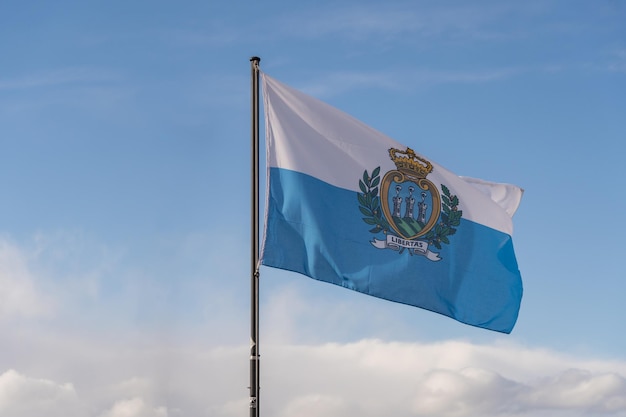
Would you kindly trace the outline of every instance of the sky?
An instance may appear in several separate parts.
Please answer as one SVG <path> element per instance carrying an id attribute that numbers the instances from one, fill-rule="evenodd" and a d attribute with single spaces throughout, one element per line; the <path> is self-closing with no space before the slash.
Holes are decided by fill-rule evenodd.
<path id="1" fill-rule="evenodd" d="M 518 321 L 510 335 L 472 327 L 424 310 L 377 299 L 288 272 L 262 267 L 260 305 L 261 415 L 281 417 L 397 416 L 464 417 L 626 416 L 626 366 L 624 241 L 626 102 L 626 2 L 622 0 L 572 1 L 341 1 L 289 2 L 158 1 L 56 2 L 3 0 L 0 4 L 0 417 L 231 417 L 248 415 L 250 176 L 250 56 L 259 56 L 263 72 L 346 112 L 458 174 L 519 185 L 526 191 L 514 219 L 513 241 L 525 289 Z"/>

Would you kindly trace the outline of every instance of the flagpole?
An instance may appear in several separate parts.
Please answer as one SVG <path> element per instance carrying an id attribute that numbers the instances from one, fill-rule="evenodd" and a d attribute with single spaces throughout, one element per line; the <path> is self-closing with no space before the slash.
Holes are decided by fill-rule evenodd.
<path id="1" fill-rule="evenodd" d="M 260 388 L 259 384 L 260 378 L 260 357 L 258 348 L 259 326 L 259 272 L 258 268 L 259 252 L 259 138 L 259 57 L 250 57 L 251 67 L 251 107 L 252 111 L 251 152 L 251 224 L 251 329 L 250 352 L 250 397 L 249 401 L 250 417 L 260 417 Z"/>

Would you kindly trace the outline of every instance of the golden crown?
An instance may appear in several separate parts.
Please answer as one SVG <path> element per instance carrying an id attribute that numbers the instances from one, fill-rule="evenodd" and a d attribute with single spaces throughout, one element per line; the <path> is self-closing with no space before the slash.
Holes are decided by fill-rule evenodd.
<path id="1" fill-rule="evenodd" d="M 389 149 L 389 155 L 399 171 L 409 176 L 417 178 L 425 178 L 433 169 L 432 164 L 428 161 L 416 155 L 412 149 L 408 148 L 404 151 L 393 148 Z"/>

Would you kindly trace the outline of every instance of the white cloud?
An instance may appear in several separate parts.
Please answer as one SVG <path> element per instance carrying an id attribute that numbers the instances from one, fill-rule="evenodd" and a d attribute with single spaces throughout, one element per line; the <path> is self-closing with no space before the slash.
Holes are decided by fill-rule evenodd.
<path id="1" fill-rule="evenodd" d="M 572 413 L 586 415 L 590 413 L 604 413 L 616 416 L 626 416 L 626 363 L 589 361 L 542 350 L 509 345 L 493 346 L 454 341 L 431 344 L 392 343 L 366 339 L 355 344 L 277 347 L 275 352 L 265 352 L 264 370 L 270 374 L 263 390 L 271 397 L 272 405 L 283 412 L 301 407 L 307 409 L 310 416 L 356 414 L 364 416 L 375 416 L 379 414 L 454 417 L 477 416 L 513 416 L 518 415 L 539 416 Z"/>
<path id="2" fill-rule="evenodd" d="M 9 370 L 0 375 L 0 415 L 4 416 L 19 417 L 62 416 L 68 417 L 77 416 L 83 416 L 84 411 L 74 387 L 71 383 L 58 383 L 50 380 L 27 377 L 13 370 Z"/>
<path id="3" fill-rule="evenodd" d="M 176 30 L 169 32 L 165 38 L 166 42 L 172 42 L 176 45 L 206 47 L 225 47 L 230 46 L 242 40 L 241 30 L 240 32 L 232 25 L 227 25 L 221 20 L 217 19 L 206 23 L 207 29 L 201 32 L 197 32 L 186 30 Z"/>
<path id="4" fill-rule="evenodd" d="M 153 401 L 156 395 L 156 388 L 153 380 L 149 378 L 135 376 L 118 383 L 113 384 L 109 389 L 110 395 L 115 398 L 125 398 L 129 397 L 132 398 Z"/>
<path id="5" fill-rule="evenodd" d="M 355 7 L 342 7 L 311 10 L 298 14 L 288 14 L 282 17 L 272 26 L 284 34 L 306 38 L 315 38 L 332 36 L 335 38 L 360 41 L 367 39 L 377 42 L 386 41 L 405 41 L 413 42 L 417 39 L 430 39 L 435 38 L 465 41 L 470 40 L 500 39 L 519 36 L 512 27 L 501 28 L 493 25 L 507 15 L 514 14 L 521 15 L 528 14 L 533 16 L 545 9 L 540 5 L 527 3 L 519 4 L 466 5 L 439 7 L 430 7 L 422 5 L 399 6 L 380 3 L 376 6 L 362 5 Z"/>
<path id="6" fill-rule="evenodd" d="M 111 409 L 100 415 L 100 417 L 168 417 L 168 410 L 164 407 L 154 407 L 146 404 L 142 398 L 134 398 L 127 400 L 117 401 Z"/>
<path id="7" fill-rule="evenodd" d="M 496 373 L 482 369 L 468 368 L 459 371 L 437 370 L 430 372 L 418 386 L 414 407 L 416 414 L 421 416 L 438 415 L 444 417 L 457 417 L 478 415 L 490 415 L 497 416 L 559 412 L 573 412 L 586 415 L 599 413 L 604 414 L 626 415 L 626 381 L 623 376 L 615 373 L 594 373 L 577 369 L 569 369 L 552 376 L 524 383 L 507 379 Z"/>
<path id="8" fill-rule="evenodd" d="M 480 415 L 495 415 L 515 405 L 514 399 L 518 396 L 518 392 L 523 389 L 522 385 L 506 379 L 494 372 L 478 368 L 466 368 L 458 371 L 442 370 L 436 370 L 429 372 L 426 376 L 418 385 L 414 399 L 413 411 L 420 416 L 438 415 L 444 417 L 450 417 Z"/>
<path id="9" fill-rule="evenodd" d="M 344 343 L 319 343 L 331 334 L 338 340 L 350 340 L 350 328 L 371 326 L 373 335 L 399 324 L 372 305 L 364 309 L 359 294 L 342 294 L 342 303 L 314 291 L 301 295 L 295 286 L 280 284 L 281 289 L 272 291 L 273 282 L 265 283 L 270 294 L 263 307 L 266 326 L 262 332 L 261 361 L 261 412 L 277 416 L 334 417 L 349 415 L 372 417 L 381 415 L 463 417 L 598 415 L 626 417 L 626 362 L 571 355 L 512 343 L 510 338 L 495 338 L 484 344 L 453 340 L 435 343 L 402 342 L 366 339 Z M 76 319 L 73 314 L 59 314 L 43 326 L 18 326 L 11 320 L 0 324 L 0 416 L 23 417 L 178 417 L 191 416 L 234 417 L 247 413 L 248 351 L 241 337 L 234 346 L 220 346 L 241 319 L 234 312 L 242 309 L 230 306 L 237 295 L 216 287 L 207 302 L 213 303 L 205 317 L 194 316 L 198 326 L 186 327 L 186 322 L 134 324 L 98 323 Z M 67 249 L 84 241 L 38 239 L 37 250 L 22 250 L 4 240 L 0 246 L 0 270 L 12 272 L 5 284 L 27 283 L 33 300 L 20 306 L 39 305 L 39 271 L 74 258 L 84 259 L 70 269 L 74 278 L 54 281 L 60 287 L 79 280 L 103 259 Z M 76 284 L 69 286 L 71 294 L 59 298 L 73 303 L 80 294 L 90 294 L 99 301 L 100 295 Z M 120 304 L 102 308 L 102 315 L 110 315 Z M 184 250 L 194 254 L 201 249 L 194 244 Z M 362 314 L 373 316 L 368 325 L 362 323 Z M 69 268 L 56 266 L 51 276 Z M 381 311 L 395 311 L 387 302 Z M 81 309 L 63 306 L 72 313 Z"/>
<path id="10" fill-rule="evenodd" d="M 14 78 L 10 78 L 0 79 L 0 91 L 5 90 L 24 90 L 36 88 L 73 85 L 87 83 L 87 84 L 98 83 L 113 81 L 118 81 L 120 78 L 119 74 L 106 70 L 96 68 L 78 67 L 68 67 L 44 72 L 29 74 Z"/>
<path id="11" fill-rule="evenodd" d="M 290 400 L 279 413 L 278 416 L 285 417 L 297 416 L 302 417 L 314 417 L 323 416 L 328 417 L 353 415 L 363 415 L 355 404 L 351 404 L 339 395 L 328 395 L 310 394 L 297 397 Z"/>
<path id="12" fill-rule="evenodd" d="M 442 84 L 469 84 L 484 83 L 502 80 L 537 70 L 518 68 L 502 68 L 496 69 L 465 71 L 457 71 L 422 69 L 401 71 L 374 71 L 370 72 L 358 71 L 340 71 L 329 74 L 299 88 L 309 94 L 319 97 L 327 97 L 337 95 L 355 89 L 368 89 L 375 88 L 400 92 L 424 86 L 432 86 Z"/>
<path id="13" fill-rule="evenodd" d="M 386 49 L 389 45 L 407 44 L 430 48 L 439 41 L 465 44 L 474 41 L 494 41 L 516 39 L 535 35 L 538 29 L 536 23 L 533 31 L 528 30 L 527 25 L 511 26 L 501 24 L 510 16 L 535 18 L 551 7 L 542 3 L 529 1 L 521 3 L 461 4 L 434 5 L 423 2 L 406 2 L 399 4 L 380 2 L 375 4 L 335 5 L 324 7 L 315 6 L 294 11 L 277 12 L 270 18 L 250 24 L 243 30 L 235 24 L 228 25 L 216 20 L 207 21 L 203 30 L 172 31 L 167 34 L 167 40 L 181 45 L 195 47 L 224 47 L 247 42 L 249 37 L 241 33 L 254 33 L 255 40 L 272 44 L 278 40 L 314 41 L 320 39 L 330 39 L 334 42 L 359 43 L 368 41 L 369 47 L 364 51 L 371 51 L 373 47 Z M 363 52 L 351 51 L 362 56 Z"/>
<path id="14" fill-rule="evenodd" d="M 608 65 L 609 71 L 618 72 L 626 72 L 626 48 L 618 49 L 613 52 L 613 58 L 612 62 Z"/>
<path id="15" fill-rule="evenodd" d="M 624 413 L 626 409 L 626 380 L 624 376 L 613 372 L 596 374 L 586 370 L 571 369 L 554 376 L 545 378 L 538 381 L 522 399 L 530 407 L 552 409 L 574 409 L 585 410 L 595 413 Z"/>
<path id="16" fill-rule="evenodd" d="M 303 345 L 284 344 L 264 346 L 262 350 L 261 397 L 262 413 L 276 416 L 335 417 L 350 415 L 373 417 L 381 415 L 463 417 L 471 416 L 492 417 L 518 416 L 539 417 L 567 415 L 604 415 L 612 417 L 626 417 L 626 361 L 594 360 L 516 345 L 481 345 L 458 341 L 425 344 L 362 340 L 354 343 Z M 0 378 L 0 415 L 32 417 L 44 407 L 50 408 L 47 417 L 155 417 L 190 416 L 234 417 L 247 412 L 247 356 L 245 347 L 199 348 L 147 348 L 136 345 L 120 346 L 93 340 L 93 346 L 81 345 L 86 361 L 76 362 L 72 352 L 65 357 L 52 351 L 48 358 L 57 362 L 57 367 L 45 379 L 28 377 L 15 371 L 6 371 Z M 64 375 L 71 375 L 69 383 L 53 382 L 69 378 L 59 377 L 59 367 Z"/>
<path id="17" fill-rule="evenodd" d="M 46 315 L 52 312 L 52 300 L 48 297 L 44 296 L 36 286 L 34 279 L 28 265 L 28 260 L 21 250 L 6 240 L 0 239 L 0 319 L 6 319 L 23 316 L 32 317 Z"/>

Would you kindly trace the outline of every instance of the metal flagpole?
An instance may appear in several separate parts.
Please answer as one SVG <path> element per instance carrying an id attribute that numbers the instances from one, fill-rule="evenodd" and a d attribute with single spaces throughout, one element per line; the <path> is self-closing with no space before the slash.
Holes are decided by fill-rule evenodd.
<path id="1" fill-rule="evenodd" d="M 260 389 L 259 383 L 260 379 L 260 357 L 258 348 L 259 324 L 259 272 L 258 268 L 259 252 L 259 136 L 259 57 L 250 57 L 252 81 L 251 87 L 252 93 L 251 105 L 252 111 L 252 126 L 251 137 L 252 141 L 251 188 L 251 324 L 250 359 L 250 405 L 250 417 L 259 417 Z"/>

